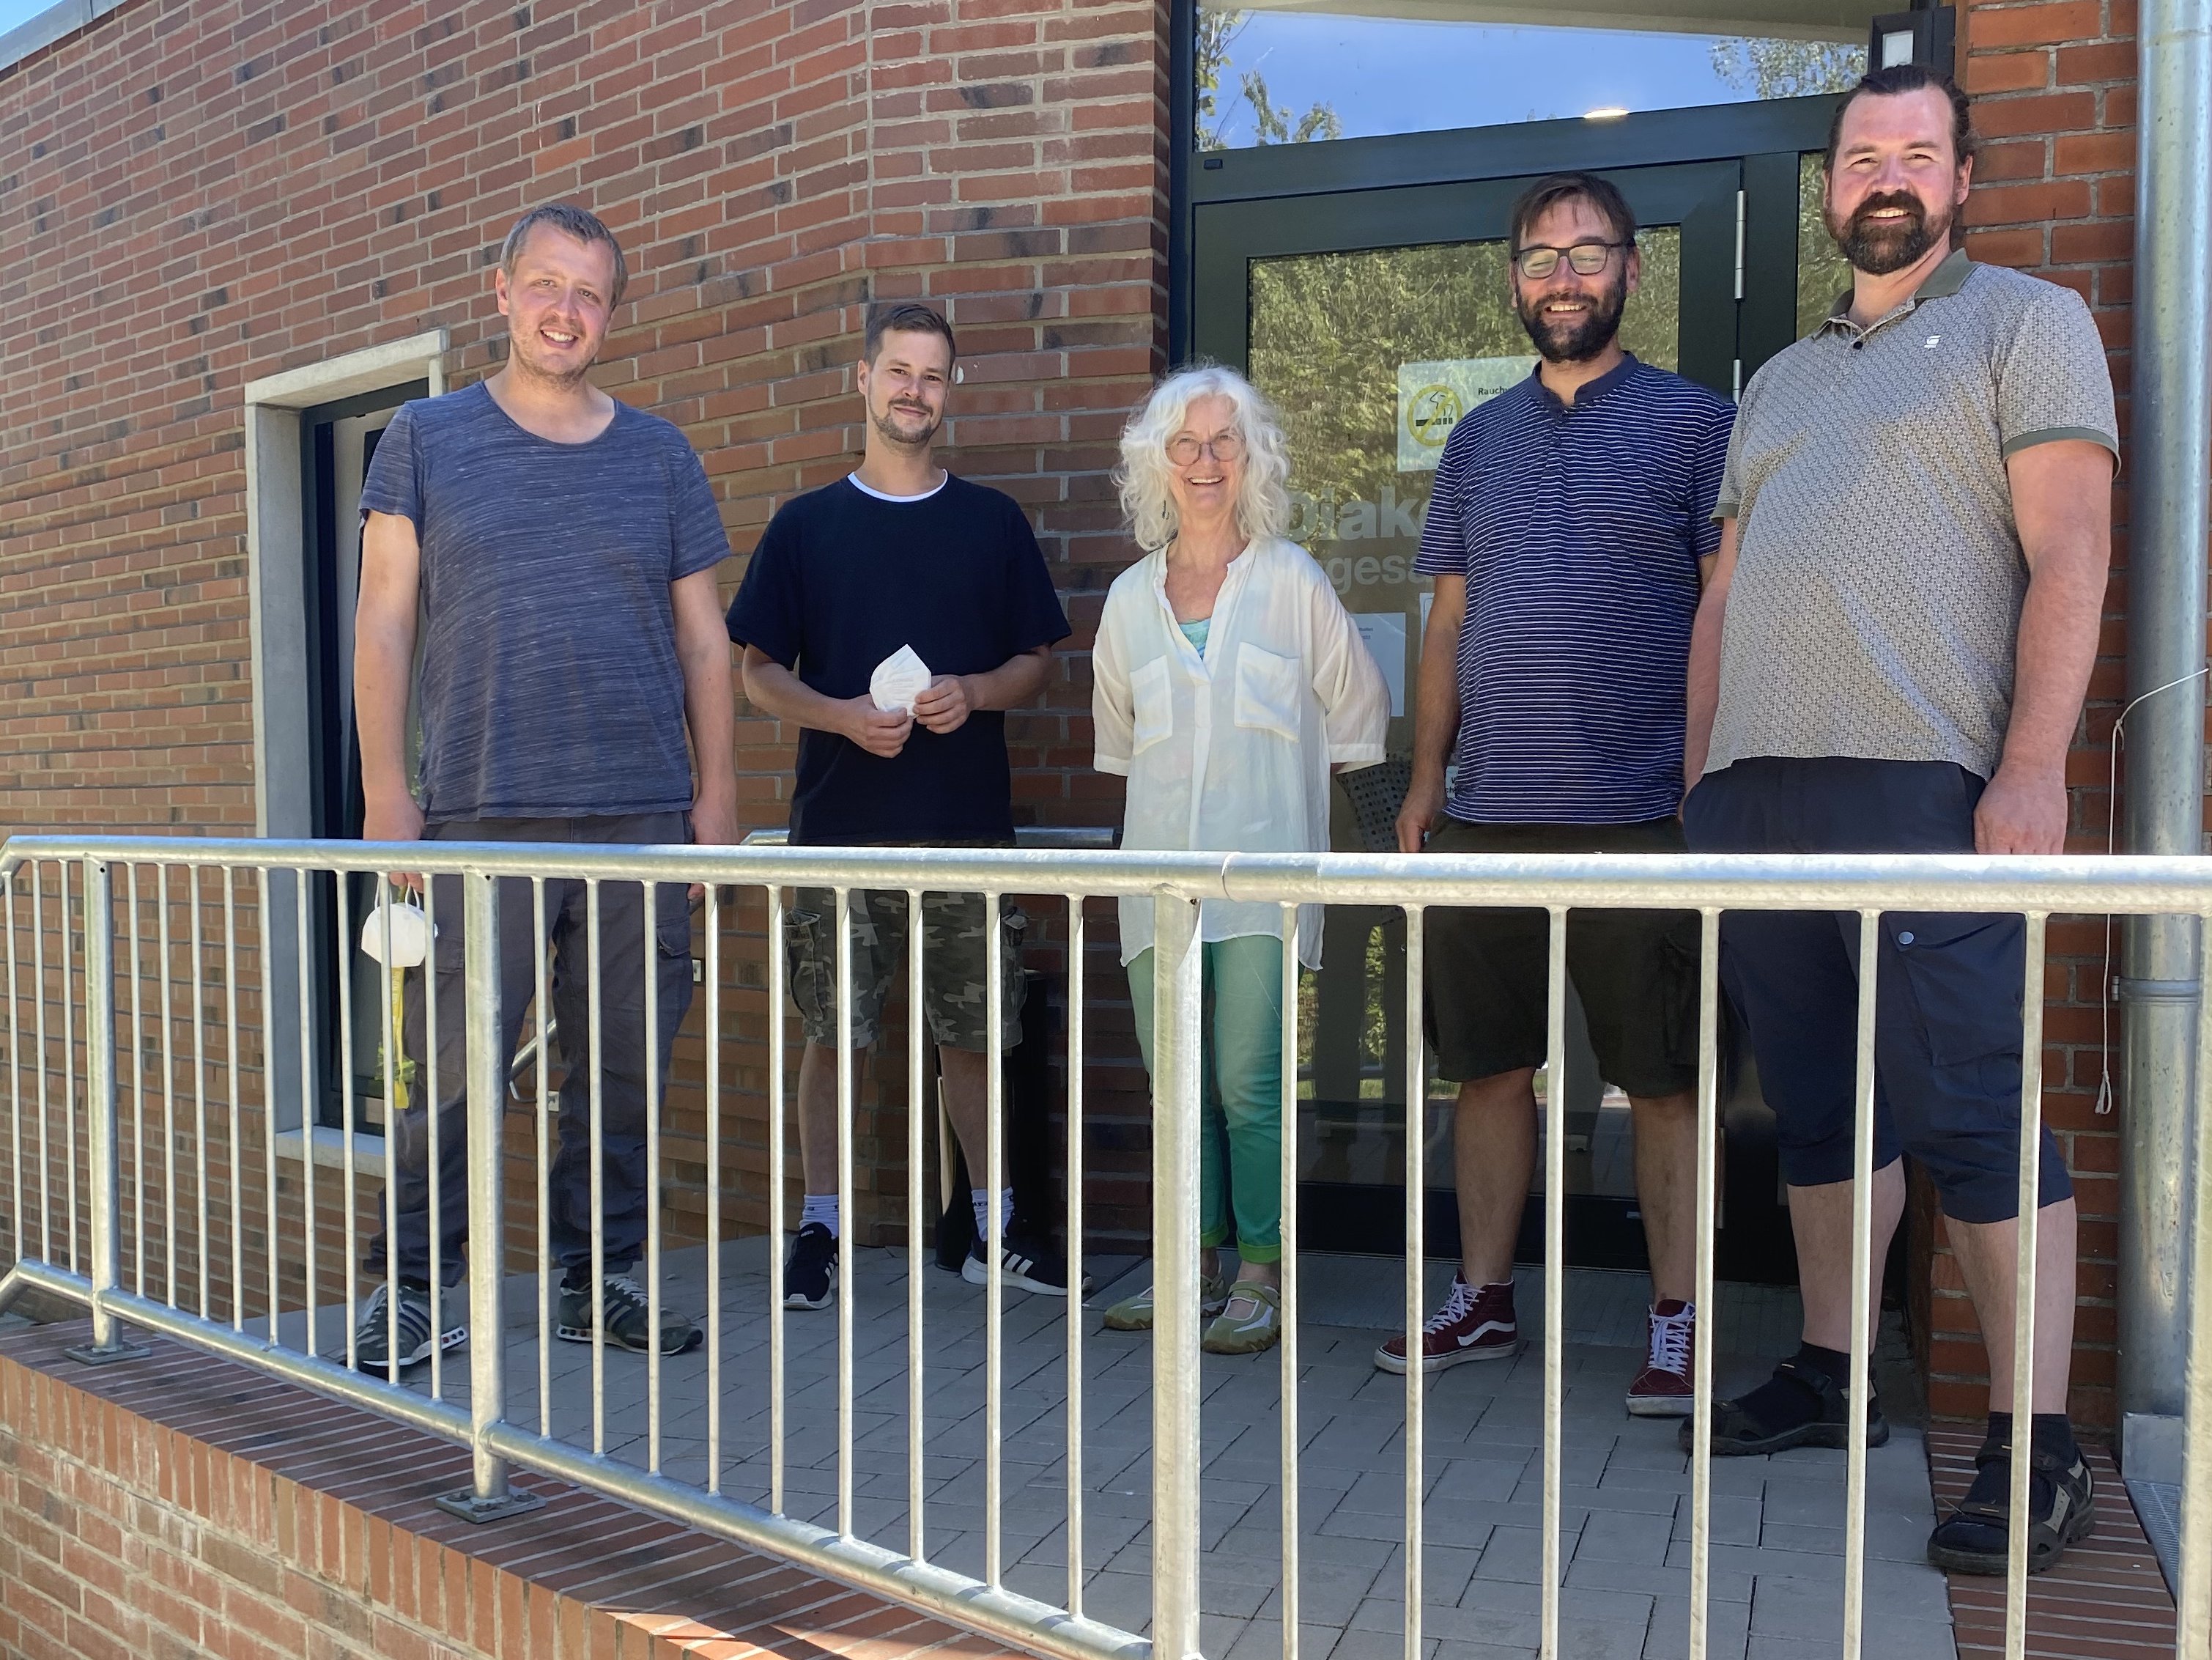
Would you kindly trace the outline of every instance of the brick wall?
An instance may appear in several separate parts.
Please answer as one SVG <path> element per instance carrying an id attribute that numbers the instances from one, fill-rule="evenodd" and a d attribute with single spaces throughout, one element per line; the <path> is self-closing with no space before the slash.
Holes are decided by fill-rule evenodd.
<path id="1" fill-rule="evenodd" d="M 1961 19 L 1964 86 L 1975 99 L 1974 122 L 1984 144 L 1967 210 L 1967 249 L 1974 258 L 2018 267 L 2075 289 L 2090 305 L 2109 350 L 2124 445 L 2128 433 L 2136 13 L 2132 0 L 1966 0 Z M 2102 917 L 2052 918 L 2048 931 L 2045 1114 L 2069 1154 L 2082 1219 L 2072 1408 L 2079 1420 L 2102 1428 L 2114 1424 L 2118 1153 L 2117 1117 L 2098 1110 L 2106 1058 L 2106 927 Z M 2126 553 L 2126 488 L 2113 489 L 2114 572 L 2086 717 L 2068 767 L 2073 797 L 2070 850 L 2104 853 L 2118 804 L 2110 789 L 2111 730 L 2124 698 Z M 1941 1415 L 1978 1417 L 1986 1408 L 1986 1360 L 1955 1262 L 1940 1249 L 1933 1263 L 1929 1357 L 1930 1405 Z M 2111 937 L 2117 972 L 2118 927 Z"/>
<path id="2" fill-rule="evenodd" d="M 468 1485 L 466 1450 L 157 1339 L 148 1359 L 101 1371 L 78 1367 L 59 1352 L 85 1332 L 82 1324 L 0 1335 L 0 1655 L 9 1660 L 179 1660 L 214 1653 L 232 1660 L 577 1660 L 618 1654 L 648 1660 L 761 1655 L 799 1642 L 823 1660 L 899 1660 L 926 1650 L 939 1660 L 997 1660 L 1007 1651 L 970 1633 L 556 1481 L 520 1477 L 547 1505 L 515 1522 L 479 1529 L 434 1509 L 431 1496 Z"/>
<path id="3" fill-rule="evenodd" d="M 599 378 L 616 394 L 678 420 L 702 452 L 741 552 L 780 500 L 836 475 L 859 442 L 848 374 L 865 301 L 919 295 L 944 303 L 961 331 L 969 372 L 950 431 L 956 466 L 1017 494 L 1037 526 L 1077 629 L 1042 709 L 1010 722 L 1022 815 L 1041 822 L 1112 823 L 1119 785 L 1085 769 L 1084 657 L 1105 584 L 1126 557 L 1105 483 L 1113 429 L 1159 356 L 1164 264 L 1164 4 L 1138 0 L 846 0 L 607 9 L 542 3 L 258 8 L 231 0 L 139 0 L 0 76 L 0 288 L 12 325 L 0 341 L 0 825 L 244 831 L 252 824 L 240 389 L 250 378 L 443 324 L 456 386 L 495 368 L 500 339 L 483 289 L 501 228 L 526 202 L 563 196 L 601 210 L 624 236 L 637 277 Z M 1969 213 L 1971 251 L 2078 287 L 2106 331 L 2125 426 L 2134 55 L 2130 0 L 1967 0 L 1961 62 L 1986 146 Z M 2112 1421 L 2116 1134 L 2095 1108 L 2103 1055 L 2102 920 L 2053 919 L 2046 1107 L 2077 1174 L 2085 1225 L 2075 1409 L 2089 1424 Z M 720 1057 L 729 1125 L 719 1178 L 738 1225 L 758 1225 L 766 1178 L 763 920 L 756 900 L 732 916 L 725 956 L 734 1041 Z M 1117 1058 L 1092 1079 L 1089 1114 L 1103 1233 L 1142 1231 L 1144 1108 L 1103 908 L 1093 932 L 1094 1029 Z M 2110 728 L 2122 688 L 2124 498 L 2115 493 L 2119 571 L 2074 779 L 2075 847 L 2106 845 Z M 1938 1240 L 1927 1282 L 1932 1401 L 1939 1413 L 1978 1414 L 1986 1369 L 1956 1271 Z M 876 1192 L 860 1214 L 887 1225 L 902 1186 L 902 1043 L 865 1079 L 857 1162 Z M 673 1085 L 671 1216 L 680 1232 L 704 1210 L 703 1056 L 695 1014 Z M 782 820 L 791 733 L 740 710 L 741 795 L 751 823 Z M 1033 964 L 1060 971 L 1063 923 L 1040 906 Z"/>
<path id="4" fill-rule="evenodd" d="M 0 825 L 241 834 L 253 824 L 241 389 L 248 380 L 443 325 L 451 385 L 496 368 L 504 341 L 486 287 L 504 227 L 529 203 L 558 197 L 591 205 L 623 237 L 635 277 L 597 379 L 615 395 L 676 420 L 702 453 L 741 556 L 779 502 L 838 475 L 860 445 L 849 370 L 869 301 L 921 295 L 945 307 L 961 333 L 966 375 L 948 432 L 956 468 L 1007 488 L 1029 508 L 1078 630 L 1042 708 L 1010 721 L 1022 818 L 1095 824 L 1119 817 L 1114 784 L 1087 771 L 1085 649 L 1105 584 L 1126 557 L 1105 477 L 1114 430 L 1160 359 L 1164 271 L 1164 7 L 1152 0 L 686 0 L 631 9 L 508 0 L 264 8 L 240 0 L 136 0 L 0 76 L 0 289 L 11 324 L 0 343 Z M 721 1180 L 740 1219 L 758 1225 L 764 1189 L 765 1016 L 756 989 L 721 1059 L 731 1123 Z M 750 824 L 783 822 L 793 733 L 740 708 L 740 797 Z M 1142 1226 L 1141 1179 L 1111 1159 L 1139 1110 L 1133 1091 L 1095 1092 L 1109 1231 Z M 684 1050 L 671 1152 L 691 1173 L 671 1202 L 680 1218 L 703 1209 L 702 1051 Z M 904 1139 L 874 1103 L 906 1098 L 894 1043 L 859 1133 L 864 1169 Z M 757 989 L 763 942 L 757 898 L 731 920 L 732 984 Z M 1054 969 L 1061 932 L 1046 926 L 1034 962 Z"/>

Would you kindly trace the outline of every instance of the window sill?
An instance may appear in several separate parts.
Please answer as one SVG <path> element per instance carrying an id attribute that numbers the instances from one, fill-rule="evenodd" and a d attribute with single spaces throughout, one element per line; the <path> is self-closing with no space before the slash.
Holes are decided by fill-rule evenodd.
<path id="1" fill-rule="evenodd" d="M 317 1127 L 308 1133 L 295 1129 L 280 1131 L 274 1139 L 277 1158 L 296 1164 L 310 1156 L 316 1166 L 343 1171 L 346 1162 L 347 1135 L 336 1128 Z M 357 1177 L 382 1178 L 386 1172 L 385 1138 L 356 1132 L 352 1137 L 353 1167 Z"/>

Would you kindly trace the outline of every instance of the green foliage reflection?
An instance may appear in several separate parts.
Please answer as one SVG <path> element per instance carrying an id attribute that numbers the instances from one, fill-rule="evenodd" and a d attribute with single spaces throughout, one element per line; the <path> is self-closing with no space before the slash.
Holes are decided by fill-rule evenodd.
<path id="1" fill-rule="evenodd" d="M 1250 272 L 1249 365 L 1253 380 L 1282 411 L 1293 456 L 1291 489 L 1318 504 L 1292 527 L 1309 550 L 1330 539 L 1338 507 L 1349 501 L 1378 502 L 1384 486 L 1426 496 L 1429 474 L 1401 475 L 1397 465 L 1397 370 L 1401 362 L 1522 356 L 1533 351 L 1511 303 L 1504 241 L 1488 241 L 1281 257 L 1253 262 Z M 1673 370 L 1679 363 L 1680 228 L 1660 225 L 1641 232 L 1642 278 L 1623 315 L 1621 342 L 1644 361 Z"/>
<path id="2" fill-rule="evenodd" d="M 1802 338 L 1814 332 L 1831 313 L 1837 297 L 1852 287 L 1851 269 L 1827 233 L 1823 215 L 1824 158 L 1820 152 L 1808 152 L 1801 157 L 1798 228 L 1797 337 Z"/>

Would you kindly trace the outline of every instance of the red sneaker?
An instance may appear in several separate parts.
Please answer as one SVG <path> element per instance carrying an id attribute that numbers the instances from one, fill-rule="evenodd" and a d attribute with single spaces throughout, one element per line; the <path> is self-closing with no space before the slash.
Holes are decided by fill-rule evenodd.
<path id="1" fill-rule="evenodd" d="M 1421 1367 L 1425 1374 L 1436 1372 L 1463 1363 L 1510 1358 L 1519 1350 L 1511 1282 L 1474 1287 L 1456 1273 L 1449 1297 L 1423 1328 Z M 1407 1341 L 1402 1335 L 1389 1340 L 1376 1349 L 1374 1365 L 1385 1371 L 1402 1375 L 1407 1371 Z"/>
<path id="2" fill-rule="evenodd" d="M 1694 1305 L 1675 1299 L 1664 1299 L 1649 1311 L 1649 1357 L 1647 1365 L 1632 1383 L 1626 1398 L 1626 1409 L 1632 1416 L 1689 1418 L 1693 1411 Z"/>

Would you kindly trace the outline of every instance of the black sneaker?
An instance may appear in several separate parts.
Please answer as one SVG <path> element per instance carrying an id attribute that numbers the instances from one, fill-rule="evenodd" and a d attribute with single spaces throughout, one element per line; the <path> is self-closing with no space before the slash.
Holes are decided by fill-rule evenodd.
<path id="1" fill-rule="evenodd" d="M 2001 1577 L 2008 1572 L 2010 1486 L 2010 1438 L 1991 1435 L 1976 1454 L 1977 1474 L 1964 1500 L 1931 1533 L 1928 1548 L 1929 1561 L 1942 1570 Z M 2054 1565 L 2068 1547 L 2087 1536 L 2094 1528 L 2094 1479 L 2077 1447 L 2064 1454 L 2031 1448 L 2027 1563 L 2030 1572 L 2040 1572 Z"/>
<path id="2" fill-rule="evenodd" d="M 657 1345 L 647 1294 L 627 1274 L 604 1276 L 601 1297 L 606 1321 L 606 1336 L 608 1342 L 637 1353 L 682 1353 L 699 1346 L 704 1337 L 696 1323 L 665 1308 L 661 1309 Z M 589 1342 L 592 1340 L 593 1298 L 591 1286 L 574 1287 L 564 1281 L 561 1287 L 555 1329 L 556 1337 L 576 1342 Z"/>
<path id="3" fill-rule="evenodd" d="M 784 1268 L 784 1304 L 788 1309 L 820 1310 L 830 1305 L 837 1266 L 837 1240 L 826 1225 L 817 1222 L 803 1225 L 793 1242 Z"/>
<path id="4" fill-rule="evenodd" d="M 434 1351 L 449 1350 L 467 1341 L 466 1324 L 457 1322 L 434 1335 L 429 1289 L 402 1282 L 397 1300 L 398 1365 L 403 1369 L 428 1360 Z M 388 1284 L 379 1284 L 374 1290 L 356 1328 L 356 1370 L 389 1371 L 392 1365 L 392 1321 Z M 465 1293 L 456 1287 L 440 1298 L 441 1311 L 465 1306 Z"/>
<path id="5" fill-rule="evenodd" d="M 1716 1401 L 1712 1414 L 1711 1450 L 1714 1456 L 1757 1456 L 1801 1447 L 1844 1449 L 1849 1442 L 1848 1391 L 1843 1384 L 1801 1357 L 1779 1363 L 1771 1381 L 1737 1400 Z M 1867 1444 L 1869 1448 L 1885 1444 L 1890 1433 L 1877 1398 L 1869 1390 Z M 1778 1390 L 1793 1389 L 1812 1417 L 1774 1411 Z M 1692 1420 L 1682 1419 L 1678 1438 L 1684 1451 L 1695 1451 Z"/>
<path id="6" fill-rule="evenodd" d="M 1066 1261 L 1046 1241 L 1018 1232 L 1006 1232 L 1001 1237 L 1000 1264 L 1002 1282 L 1036 1293 L 1065 1297 L 1067 1293 L 1068 1275 Z M 970 1284 L 987 1285 L 989 1276 L 986 1240 L 980 1236 L 973 1241 L 961 1270 L 963 1279 Z"/>

